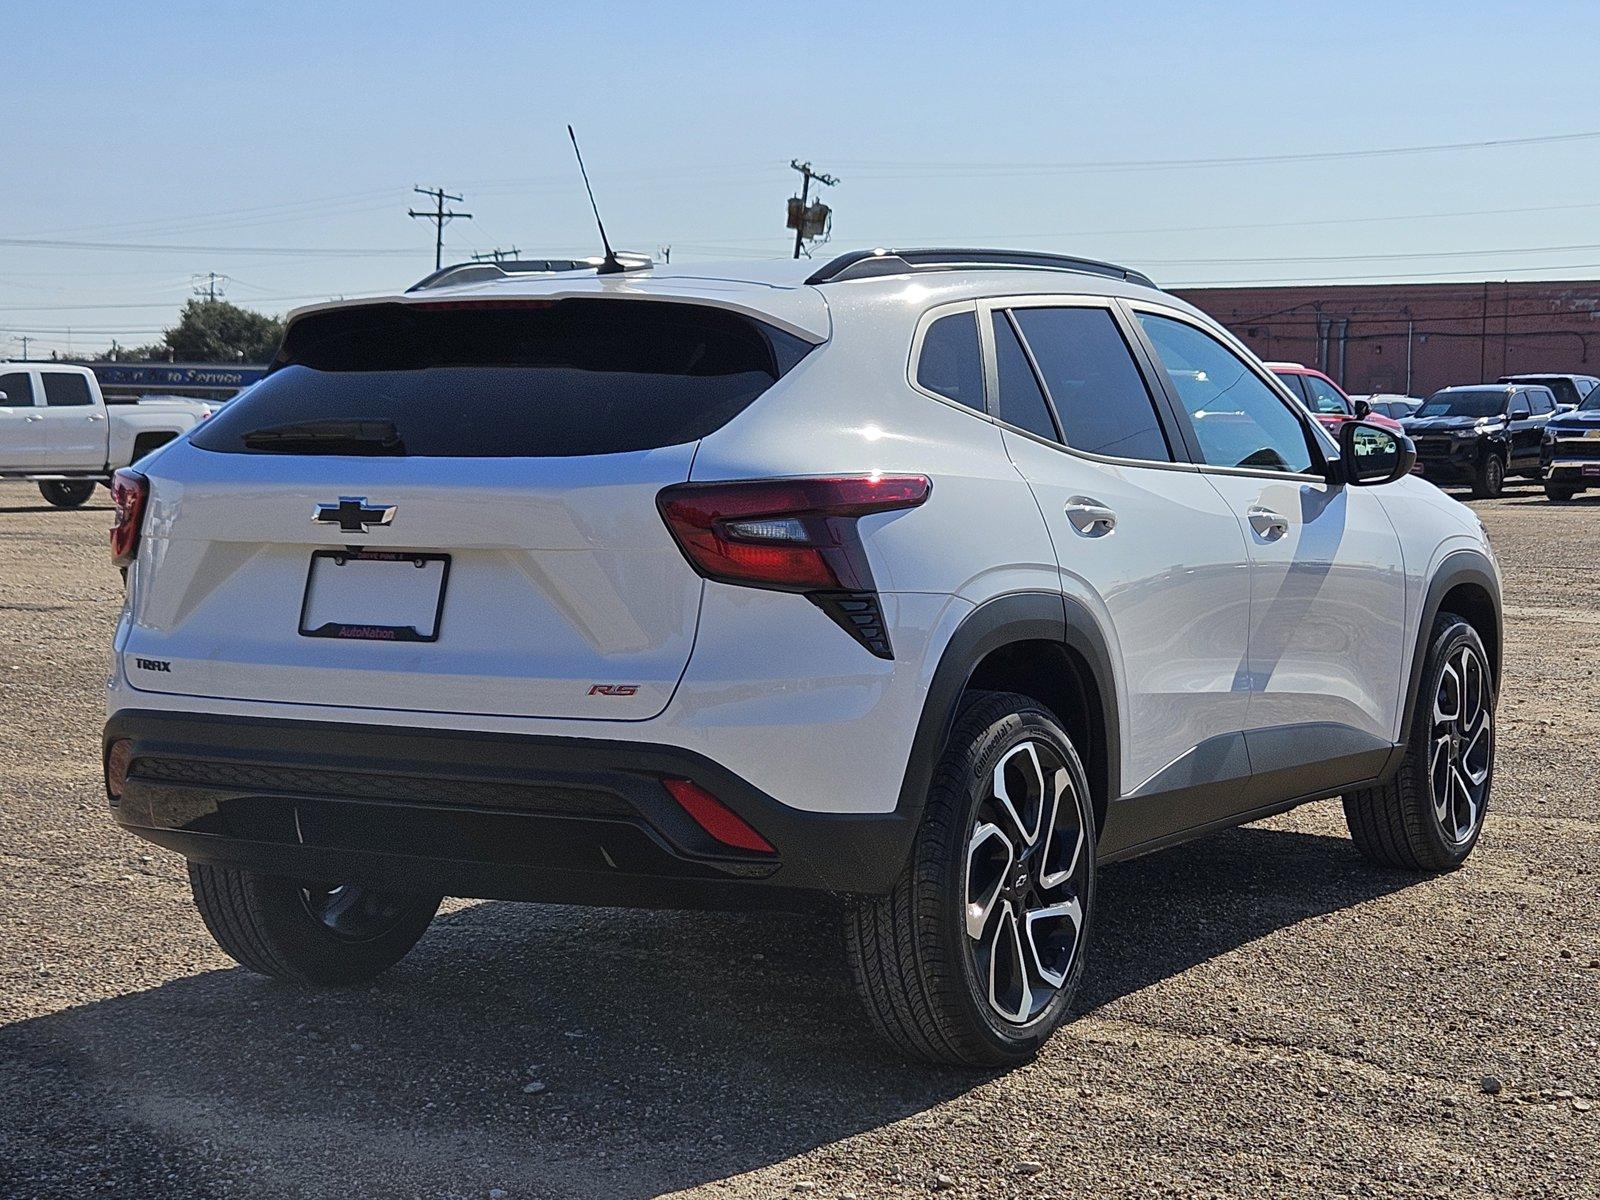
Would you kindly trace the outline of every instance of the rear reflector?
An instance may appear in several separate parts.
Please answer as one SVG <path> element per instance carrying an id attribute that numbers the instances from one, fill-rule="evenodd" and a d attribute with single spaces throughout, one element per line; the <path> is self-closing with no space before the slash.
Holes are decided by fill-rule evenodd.
<path id="1" fill-rule="evenodd" d="M 106 755 L 105 768 L 105 780 L 107 793 L 113 804 L 120 800 L 125 783 L 132 756 L 133 742 L 127 739 L 119 739 L 111 743 Z"/>
<path id="2" fill-rule="evenodd" d="M 773 846 L 740 817 L 720 802 L 715 796 L 691 781 L 680 779 L 665 779 L 662 784 L 673 798 L 707 834 L 720 843 L 738 849 L 763 853 L 775 853 Z"/>
<path id="3" fill-rule="evenodd" d="M 125 468 L 114 472 L 111 489 L 115 510 L 110 533 L 110 545 L 114 565 L 124 569 L 132 563 L 137 555 L 141 526 L 149 489 L 148 481 L 144 474 Z"/>

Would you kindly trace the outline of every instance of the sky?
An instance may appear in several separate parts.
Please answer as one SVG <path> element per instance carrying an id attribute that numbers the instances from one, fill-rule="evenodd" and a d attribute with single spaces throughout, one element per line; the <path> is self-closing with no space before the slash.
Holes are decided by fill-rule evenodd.
<path id="1" fill-rule="evenodd" d="M 208 271 L 229 300 L 275 314 L 320 298 L 403 288 L 433 268 L 433 225 L 406 217 L 415 186 L 448 188 L 473 217 L 446 226 L 446 262 L 502 247 L 533 257 L 596 253 L 598 241 L 565 131 L 576 125 L 608 231 L 617 247 L 652 252 L 670 244 L 672 261 L 788 257 L 783 205 L 799 184 L 792 157 L 835 175 L 832 242 L 814 255 L 863 246 L 966 244 L 1069 252 L 1138 266 L 1163 284 L 1600 277 L 1600 12 L 1589 3 L 1095 3 L 648 3 L 345 2 L 70 4 L 10 0 L 0 101 L 0 356 L 94 350 L 156 341 Z"/>

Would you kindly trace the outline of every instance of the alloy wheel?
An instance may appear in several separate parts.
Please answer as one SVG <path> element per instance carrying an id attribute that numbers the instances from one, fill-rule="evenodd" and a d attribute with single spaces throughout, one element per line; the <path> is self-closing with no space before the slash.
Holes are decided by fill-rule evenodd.
<path id="1" fill-rule="evenodd" d="M 1493 718 L 1486 662 L 1472 645 L 1464 643 L 1452 650 L 1442 671 L 1434 699 L 1429 774 L 1434 813 L 1448 842 L 1460 847 L 1476 833 L 1484 811 L 1493 756 Z"/>
<path id="2" fill-rule="evenodd" d="M 1061 755 L 1045 741 L 1029 740 L 1012 747 L 996 765 L 974 817 L 966 848 L 963 898 L 966 944 L 975 976 L 993 1012 L 1010 1025 L 1026 1025 L 1040 1018 L 1071 975 L 1084 939 L 1084 896 L 1090 869 L 1083 800 Z"/>

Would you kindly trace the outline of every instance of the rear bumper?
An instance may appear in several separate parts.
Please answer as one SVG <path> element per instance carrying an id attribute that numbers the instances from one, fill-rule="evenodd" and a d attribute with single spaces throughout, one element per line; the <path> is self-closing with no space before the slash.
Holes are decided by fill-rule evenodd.
<path id="1" fill-rule="evenodd" d="M 104 750 L 123 738 L 132 743 L 127 781 L 111 809 L 122 827 L 191 859 L 327 883 L 354 882 L 468 897 L 653 907 L 789 906 L 826 892 L 880 894 L 890 889 L 908 855 L 915 822 L 913 814 L 817 814 L 789 808 L 704 756 L 677 747 L 616 741 L 122 710 L 105 725 Z M 688 779 L 704 788 L 768 840 L 776 852 L 764 855 L 723 846 L 703 830 L 661 785 L 666 778 Z"/>

